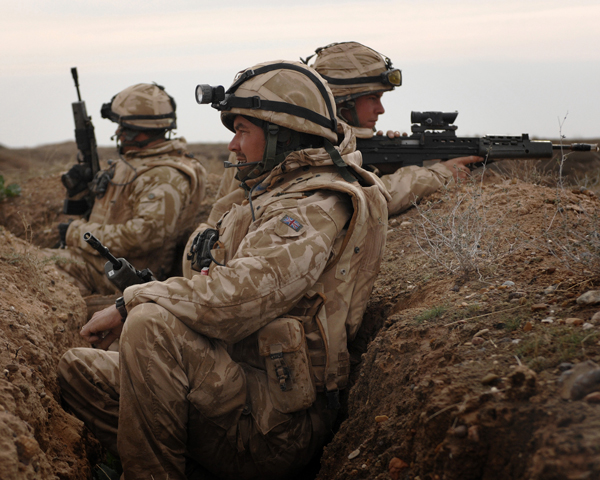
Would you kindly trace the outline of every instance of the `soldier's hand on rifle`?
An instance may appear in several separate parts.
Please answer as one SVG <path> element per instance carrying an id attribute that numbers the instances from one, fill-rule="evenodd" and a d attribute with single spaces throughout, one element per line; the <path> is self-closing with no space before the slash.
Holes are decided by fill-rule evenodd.
<path id="1" fill-rule="evenodd" d="M 452 170 L 453 176 L 455 181 L 462 179 L 466 179 L 470 173 L 470 169 L 466 165 L 479 162 L 483 162 L 483 157 L 475 156 L 469 156 L 465 157 L 461 157 L 452 159 L 441 163 Z"/>
<path id="2" fill-rule="evenodd" d="M 123 322 L 122 317 L 114 304 L 106 309 L 96 312 L 85 326 L 81 329 L 80 334 L 86 341 L 92 344 L 97 348 L 106 350 L 116 339 L 120 337 L 123 326 Z"/>
<path id="3" fill-rule="evenodd" d="M 388 130 L 385 134 L 389 139 L 397 138 L 401 136 L 407 136 L 407 133 L 401 133 L 398 131 L 394 131 Z M 384 134 L 383 130 L 378 130 L 376 133 L 377 136 L 383 136 Z"/>

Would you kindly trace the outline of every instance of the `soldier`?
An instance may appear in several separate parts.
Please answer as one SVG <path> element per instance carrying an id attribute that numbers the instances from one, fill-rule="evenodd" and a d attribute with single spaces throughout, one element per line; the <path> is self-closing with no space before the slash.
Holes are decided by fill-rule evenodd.
<path id="1" fill-rule="evenodd" d="M 202 225 L 193 240 L 183 277 L 128 287 L 116 305 L 95 314 L 80 334 L 103 349 L 120 335 L 120 352 L 81 348 L 68 351 L 58 366 L 64 400 L 110 450 L 119 454 L 126 479 L 180 480 L 201 469 L 224 478 L 287 478 L 319 452 L 330 432 L 339 406 L 339 391 L 347 386 L 349 367 L 347 341 L 357 333 L 386 244 L 388 193 L 378 177 L 362 169 L 351 130 L 343 125 L 340 145 L 333 95 L 319 75 L 299 62 L 276 61 L 260 64 L 239 73 L 225 95 L 221 87 L 198 88 L 220 112 L 223 124 L 236 135 L 228 146 L 238 160 L 237 178 L 248 192 L 248 199 L 236 205 L 217 222 L 215 230 Z"/>
<path id="2" fill-rule="evenodd" d="M 150 268 L 158 279 L 165 279 L 174 265 L 176 245 L 185 241 L 190 232 L 189 228 L 205 194 L 206 171 L 186 150 L 186 143 L 184 138 L 170 139 L 170 132 L 176 128 L 176 103 L 161 86 L 154 84 L 136 84 L 115 95 L 110 102 L 103 105 L 101 115 L 119 125 L 116 131 L 119 160 L 112 162 L 107 171 L 100 172 L 94 204 L 88 219 L 80 219 L 60 225 L 61 239 L 66 248 L 51 251 L 63 259 L 56 264 L 70 276 L 83 295 L 98 293 L 106 295 L 115 293 L 115 288 L 106 278 L 104 272 L 105 260 L 82 239 L 84 232 L 91 232 L 117 257 L 126 257 L 137 269 Z"/>
<path id="3" fill-rule="evenodd" d="M 400 86 L 402 82 L 402 76 L 400 70 L 393 68 L 391 60 L 383 55 L 357 42 L 343 42 L 328 45 L 317 49 L 315 53 L 316 57 L 312 66 L 317 71 L 327 80 L 336 100 L 338 118 L 350 125 L 358 138 L 371 138 L 375 133 L 376 122 L 379 116 L 385 113 L 381 100 L 383 94 Z M 398 169 L 395 173 L 381 177 L 393 198 L 388 205 L 390 215 L 398 214 L 410 207 L 415 199 L 427 195 L 454 180 L 465 179 L 469 172 L 467 164 L 483 161 L 482 157 L 468 156 L 437 163 L 429 167 L 410 166 Z M 399 132 L 387 131 L 388 137 L 400 136 Z M 378 131 L 377 135 L 382 135 L 383 131 Z M 307 58 L 307 63 L 312 56 Z"/>

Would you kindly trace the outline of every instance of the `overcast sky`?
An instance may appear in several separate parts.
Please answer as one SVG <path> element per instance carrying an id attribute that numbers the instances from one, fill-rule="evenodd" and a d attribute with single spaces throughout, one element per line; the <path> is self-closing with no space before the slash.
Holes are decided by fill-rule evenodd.
<path id="1" fill-rule="evenodd" d="M 221 125 L 216 110 L 195 104 L 194 89 L 198 83 L 229 85 L 237 71 L 265 60 L 306 58 L 318 47 L 336 41 L 356 40 L 390 57 L 403 74 L 404 86 L 383 96 L 386 113 L 379 121 L 378 128 L 409 131 L 411 110 L 459 111 L 457 134 L 468 135 L 529 133 L 538 138 L 558 138 L 560 131 L 567 138 L 600 138 L 600 2 L 596 0 L 509 0 L 347 1 L 309 0 L 290 2 L 270 0 L 206 2 L 191 0 L 0 0 L 0 93 L 0 144 L 9 147 L 35 146 L 74 139 L 71 103 L 77 99 L 69 68 L 78 66 L 81 94 L 94 121 L 98 144 L 109 145 L 116 125 L 100 117 L 100 107 L 122 89 L 136 83 L 154 81 L 165 86 L 178 103 L 178 134 L 191 142 L 227 142 L 232 135 Z"/>

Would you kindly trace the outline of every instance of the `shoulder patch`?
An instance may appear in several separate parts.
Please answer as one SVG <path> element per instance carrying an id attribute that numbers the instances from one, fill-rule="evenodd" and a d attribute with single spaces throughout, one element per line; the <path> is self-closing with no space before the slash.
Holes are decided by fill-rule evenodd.
<path id="1" fill-rule="evenodd" d="M 285 215 L 281 220 L 281 222 L 287 225 L 291 228 L 296 231 L 300 231 L 303 227 L 303 225 L 299 223 L 299 222 L 288 215 Z"/>

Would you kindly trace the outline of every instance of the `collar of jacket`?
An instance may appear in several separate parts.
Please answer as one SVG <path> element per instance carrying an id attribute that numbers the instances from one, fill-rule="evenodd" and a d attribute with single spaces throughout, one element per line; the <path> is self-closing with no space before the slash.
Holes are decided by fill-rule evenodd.
<path id="1" fill-rule="evenodd" d="M 187 152 L 187 141 L 182 137 L 170 140 L 166 140 L 151 147 L 138 150 L 135 150 L 128 152 L 124 155 L 127 160 L 137 158 L 143 158 L 166 154 L 181 155 Z"/>

